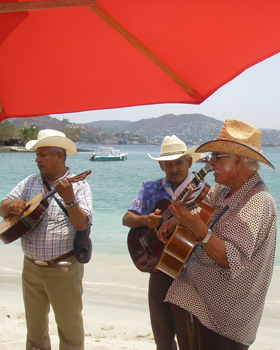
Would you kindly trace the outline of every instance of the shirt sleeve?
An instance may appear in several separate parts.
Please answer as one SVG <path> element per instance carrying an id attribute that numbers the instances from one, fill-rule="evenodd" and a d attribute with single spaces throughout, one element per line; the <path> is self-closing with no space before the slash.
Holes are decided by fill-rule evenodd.
<path id="1" fill-rule="evenodd" d="M 245 270 L 254 256 L 256 254 L 263 249 L 269 250 L 269 244 L 273 250 L 273 240 L 271 236 L 275 235 L 276 207 L 275 203 L 271 195 L 267 192 L 263 191 L 252 196 L 241 208 L 231 223 L 231 227 L 227 229 L 226 237 L 224 237 L 227 257 L 229 262 L 231 277 L 233 278 L 237 276 Z"/>
<path id="2" fill-rule="evenodd" d="M 134 211 L 140 214 L 141 215 L 148 215 L 147 211 L 147 207 L 145 201 L 145 182 L 144 182 L 141 187 L 138 193 L 132 202 L 128 209 L 130 211 Z"/>
<path id="3" fill-rule="evenodd" d="M 17 186 L 12 189 L 10 193 L 5 196 L 2 200 L 8 199 L 9 200 L 21 199 L 22 200 L 26 202 L 30 200 L 30 198 L 27 198 L 25 188 L 26 190 L 26 185 L 31 178 L 31 176 L 28 177 L 17 184 Z"/>

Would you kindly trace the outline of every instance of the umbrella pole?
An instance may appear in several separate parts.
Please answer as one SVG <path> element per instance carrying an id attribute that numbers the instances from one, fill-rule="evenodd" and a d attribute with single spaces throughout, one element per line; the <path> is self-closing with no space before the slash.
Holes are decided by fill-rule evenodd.
<path id="1" fill-rule="evenodd" d="M 195 103 L 199 103 L 203 101 L 203 97 L 197 92 L 178 75 L 159 58 L 151 51 L 146 47 L 135 37 L 122 26 L 108 14 L 103 10 L 102 10 L 96 3 L 88 7 L 122 35 L 138 49 L 156 64 L 167 74 L 178 84 L 185 89 L 188 93 L 193 99 Z"/>
<path id="2" fill-rule="evenodd" d="M 34 1 L 22 2 L 0 3 L 0 13 L 16 12 L 23 11 L 39 10 L 48 9 L 61 8 L 70 7 L 74 7 L 89 6 L 93 4 L 94 4 L 95 0 L 49 0 L 45 1 Z"/>

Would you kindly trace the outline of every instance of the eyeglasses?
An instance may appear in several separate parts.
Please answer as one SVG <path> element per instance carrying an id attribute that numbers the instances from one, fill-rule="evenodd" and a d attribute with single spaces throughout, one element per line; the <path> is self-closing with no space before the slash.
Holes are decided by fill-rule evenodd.
<path id="1" fill-rule="evenodd" d="M 219 157 L 231 156 L 230 155 L 232 154 L 221 154 L 214 152 L 212 152 L 211 155 L 211 160 L 215 163 L 216 163 Z"/>

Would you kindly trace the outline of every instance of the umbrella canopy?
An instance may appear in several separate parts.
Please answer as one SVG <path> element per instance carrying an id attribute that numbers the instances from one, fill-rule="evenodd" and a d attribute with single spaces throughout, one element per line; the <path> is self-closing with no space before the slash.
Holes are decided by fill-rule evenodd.
<path id="1" fill-rule="evenodd" d="M 220 87 L 249 67 L 279 52 L 280 48 L 280 1 L 276 0 L 235 1 L 215 0 L 117 0 L 66 0 L 42 1 L 22 3 L 10 0 L 0 0 L 0 120 L 6 118 L 34 116 L 162 103 L 181 103 L 200 104 Z"/>

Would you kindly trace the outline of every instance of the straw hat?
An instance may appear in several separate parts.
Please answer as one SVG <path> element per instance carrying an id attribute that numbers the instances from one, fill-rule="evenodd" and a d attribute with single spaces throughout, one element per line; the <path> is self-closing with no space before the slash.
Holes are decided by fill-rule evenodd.
<path id="1" fill-rule="evenodd" d="M 192 157 L 193 161 L 194 162 L 195 162 L 200 159 L 200 153 L 195 153 L 197 146 L 195 147 L 191 147 L 188 151 L 186 144 L 177 137 L 178 136 L 172 135 L 174 136 L 166 136 L 163 141 L 161 145 L 161 153 L 160 157 L 156 158 L 153 157 L 148 154 L 149 157 L 154 160 L 158 162 L 161 161 L 166 161 L 175 160 L 183 156 L 188 155 Z"/>
<path id="2" fill-rule="evenodd" d="M 217 152 L 233 154 L 246 157 L 255 160 L 259 161 L 273 168 L 274 170 L 274 166 L 262 155 L 260 150 L 261 140 L 261 131 L 248 124 L 241 121 L 230 119 L 226 119 L 222 127 L 219 135 L 217 140 L 207 142 L 198 147 L 196 152 Z"/>
<path id="3" fill-rule="evenodd" d="M 42 147 L 57 147 L 65 149 L 67 155 L 74 155 L 77 151 L 77 149 L 75 143 L 71 140 L 67 138 L 65 134 L 59 131 L 50 129 L 44 129 L 46 130 L 41 130 L 39 131 L 37 140 L 31 140 L 27 142 L 25 146 L 27 150 L 32 149 L 34 149 Z"/>

